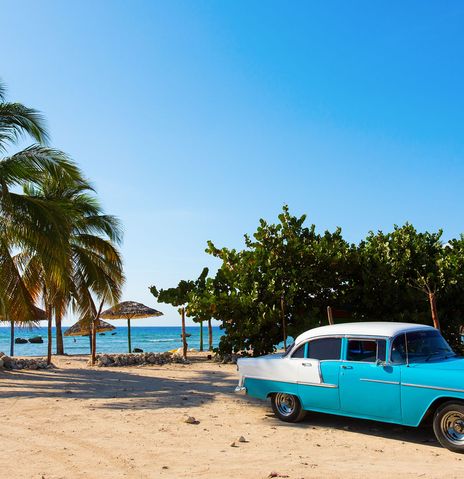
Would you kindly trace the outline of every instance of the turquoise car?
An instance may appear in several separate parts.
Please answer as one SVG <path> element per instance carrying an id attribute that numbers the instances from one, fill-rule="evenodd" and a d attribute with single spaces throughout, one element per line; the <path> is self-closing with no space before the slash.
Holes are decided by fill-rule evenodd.
<path id="1" fill-rule="evenodd" d="M 438 331 L 430 326 L 404 323 L 373 322 L 339 324 L 315 328 L 300 335 L 284 354 L 276 354 L 254 358 L 242 358 L 238 360 L 239 384 L 235 390 L 263 400 L 270 398 L 275 415 L 285 422 L 296 422 L 303 419 L 307 411 L 313 411 L 387 422 L 410 426 L 418 426 L 428 417 L 433 416 L 433 428 L 438 441 L 445 447 L 454 452 L 464 453 L 464 359 L 456 355 Z"/>

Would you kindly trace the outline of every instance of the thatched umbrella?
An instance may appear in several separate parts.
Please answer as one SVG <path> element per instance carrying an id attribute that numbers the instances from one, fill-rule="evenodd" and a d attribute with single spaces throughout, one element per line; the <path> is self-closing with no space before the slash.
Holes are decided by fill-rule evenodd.
<path id="1" fill-rule="evenodd" d="M 72 326 L 65 331 L 64 336 L 87 336 L 91 334 L 91 324 L 87 321 L 80 320 Z M 103 332 L 107 332 L 116 329 L 114 326 L 99 319 L 95 321 L 96 332 L 98 333 Z"/>
<path id="2" fill-rule="evenodd" d="M 10 318 L 8 315 L 4 315 L 0 314 L 0 322 L 10 322 L 10 356 L 14 356 L 14 340 L 15 336 L 14 323 L 14 319 Z M 34 306 L 34 315 L 31 321 L 39 321 L 48 319 L 46 311 L 45 311 L 38 307 Z"/>
<path id="3" fill-rule="evenodd" d="M 90 336 L 90 348 L 92 352 L 92 324 L 90 321 L 80 320 L 72 326 L 65 331 L 64 336 Z M 96 333 L 112 331 L 117 328 L 99 319 L 94 322 L 95 326 L 95 331 Z"/>
<path id="4" fill-rule="evenodd" d="M 127 319 L 128 329 L 128 347 L 129 353 L 132 352 L 131 347 L 131 319 L 139 319 L 160 316 L 164 314 L 152 308 L 150 308 L 140 303 L 132 301 L 126 301 L 116 305 L 100 314 L 100 318 L 110 320 Z"/>

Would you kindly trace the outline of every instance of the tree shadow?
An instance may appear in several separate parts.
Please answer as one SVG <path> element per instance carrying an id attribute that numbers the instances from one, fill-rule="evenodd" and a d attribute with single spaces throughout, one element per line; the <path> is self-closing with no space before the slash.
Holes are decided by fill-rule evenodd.
<path id="1" fill-rule="evenodd" d="M 151 370 L 152 375 L 144 375 L 141 367 L 140 374 L 107 368 L 103 369 L 91 368 L 55 369 L 31 372 L 26 370 L 4 372 L 5 381 L 0 374 L 0 399 L 16 398 L 97 399 L 112 401 L 100 401 L 91 407 L 95 408 L 118 409 L 173 408 L 193 407 L 215 400 L 218 394 L 228 394 L 232 396 L 236 382 L 227 372 L 190 370 L 188 380 L 174 376 L 178 370 L 169 375 L 169 369 L 163 372 L 170 377 L 159 377 L 153 374 L 153 370 L 162 369 L 146 367 Z"/>

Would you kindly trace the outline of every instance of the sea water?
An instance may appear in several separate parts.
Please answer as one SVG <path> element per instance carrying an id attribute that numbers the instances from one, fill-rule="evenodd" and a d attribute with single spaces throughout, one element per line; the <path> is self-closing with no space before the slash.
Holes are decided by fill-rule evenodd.
<path id="1" fill-rule="evenodd" d="M 176 349 L 182 346 L 181 327 L 133 327 L 131 329 L 131 341 L 132 349 L 137 348 L 141 349 L 145 352 L 160 352 Z M 15 356 L 45 356 L 47 352 L 47 328 L 40 327 L 31 329 L 15 328 L 15 337 L 27 339 L 36 336 L 42 336 L 44 343 L 40 344 L 27 343 L 14 345 Z M 127 327 L 117 327 L 114 331 L 103 333 L 97 333 L 97 353 L 128 353 L 128 342 Z M 88 354 L 90 345 L 89 337 L 64 337 L 65 354 Z M 193 348 L 199 351 L 200 343 L 200 328 L 196 326 L 186 327 L 186 332 L 192 335 L 187 340 L 189 349 Z M 9 354 L 10 350 L 10 327 L 0 327 L 0 351 Z M 213 347 L 217 347 L 223 332 L 219 327 L 213 327 Z M 204 350 L 208 350 L 208 327 L 203 327 L 203 336 Z M 53 352 L 56 352 L 55 328 L 53 328 Z M 67 328 L 63 326 L 63 333 Z"/>

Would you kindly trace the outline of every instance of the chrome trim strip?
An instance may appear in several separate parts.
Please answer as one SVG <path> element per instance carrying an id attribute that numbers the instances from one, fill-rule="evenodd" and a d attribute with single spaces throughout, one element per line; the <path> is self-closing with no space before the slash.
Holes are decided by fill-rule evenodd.
<path id="1" fill-rule="evenodd" d="M 318 383 L 299 381 L 282 381 L 274 379 L 270 379 L 261 377 L 247 376 L 248 377 L 244 377 L 244 379 L 251 379 L 262 380 L 279 382 L 291 384 L 297 384 L 314 386 L 318 387 L 333 388 L 338 388 L 338 385 L 326 383 Z"/>
<path id="2" fill-rule="evenodd" d="M 399 383 L 401 382 L 393 381 L 377 380 L 373 379 L 361 378 L 360 381 L 368 382 L 381 383 L 388 384 L 397 385 L 401 384 Z"/>
<path id="3" fill-rule="evenodd" d="M 297 384 L 304 385 L 319 387 L 330 388 L 338 388 L 338 386 L 334 384 L 322 383 L 314 383 L 301 381 L 297 381 Z"/>
<path id="4" fill-rule="evenodd" d="M 424 385 L 407 383 L 402 383 L 402 386 L 413 387 L 430 389 L 448 391 L 455 392 L 464 393 L 464 389 L 450 388 L 445 387 L 433 386 Z"/>

